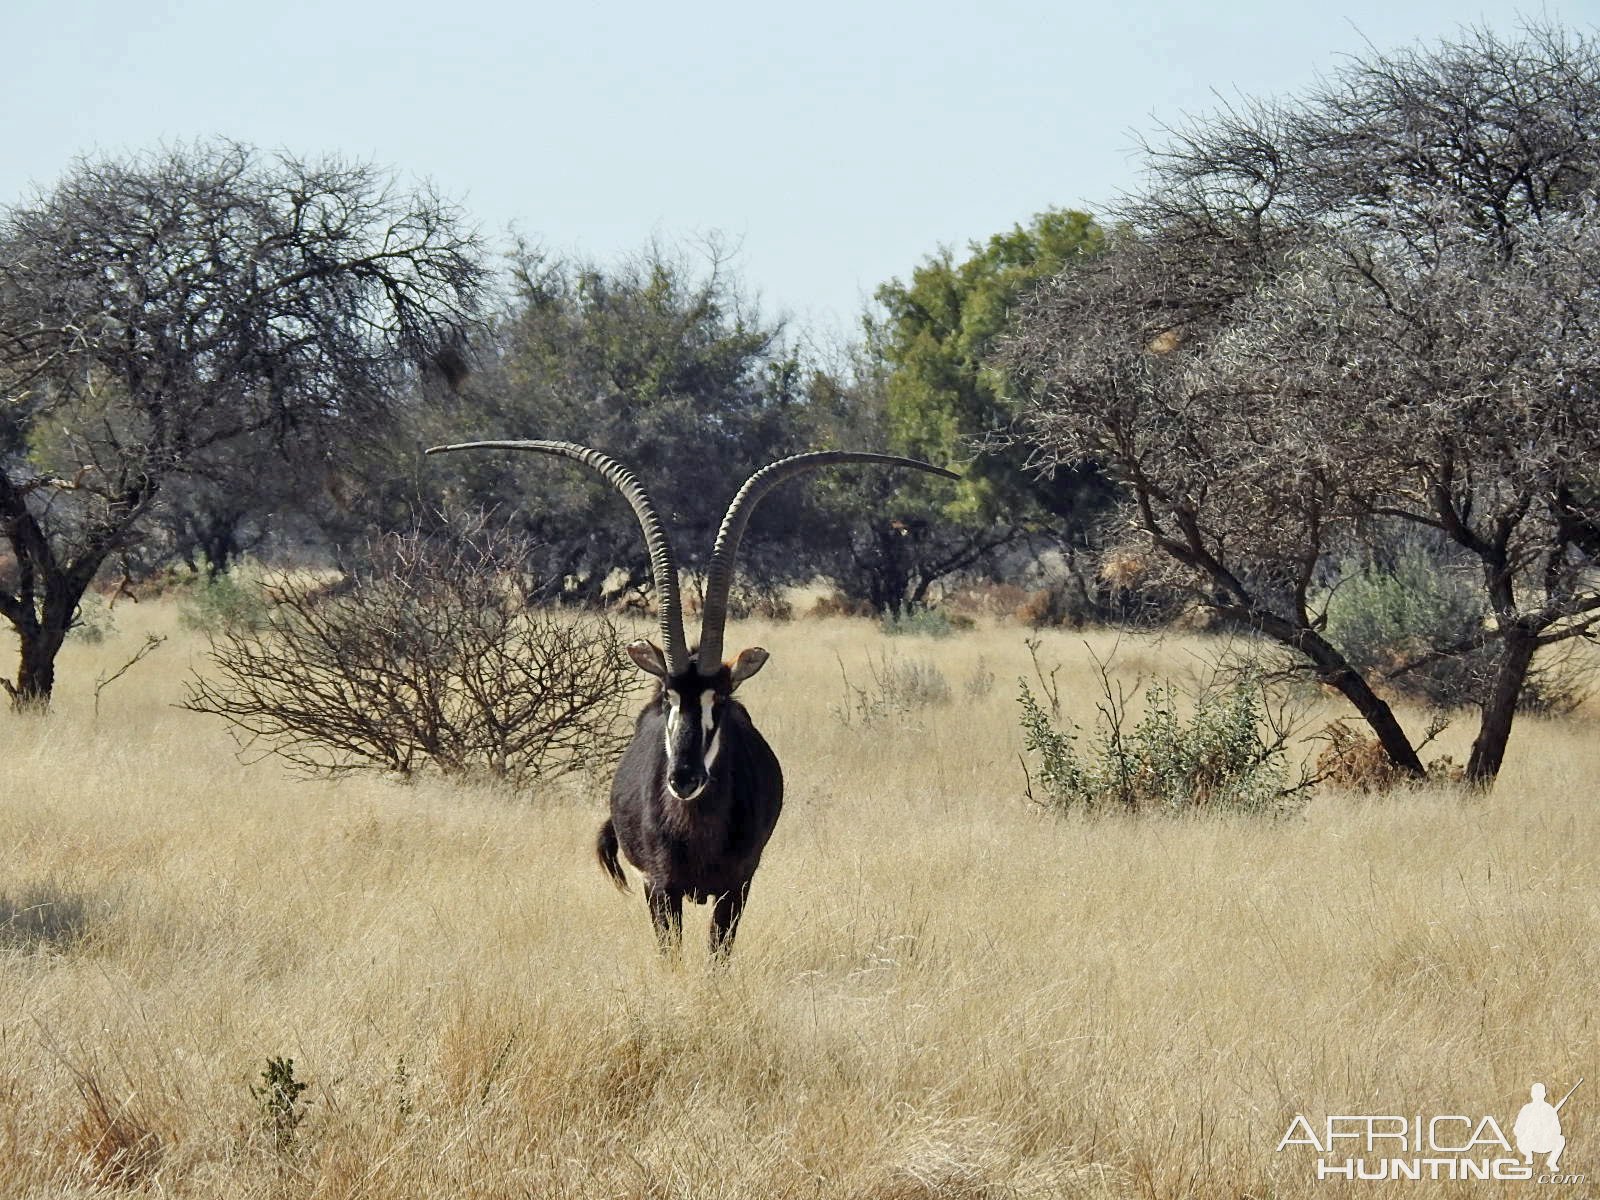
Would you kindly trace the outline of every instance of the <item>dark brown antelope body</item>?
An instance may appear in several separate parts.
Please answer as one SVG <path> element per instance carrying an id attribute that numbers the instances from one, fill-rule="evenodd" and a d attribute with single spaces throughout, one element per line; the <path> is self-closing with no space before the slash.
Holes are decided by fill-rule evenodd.
<path id="1" fill-rule="evenodd" d="M 732 693 L 762 667 L 769 655 L 758 646 L 745 649 L 729 662 L 722 661 L 722 642 L 738 546 L 756 504 L 778 483 L 804 471 L 839 463 L 866 463 L 923 470 L 953 478 L 955 473 L 916 460 L 864 452 L 827 451 L 796 455 L 767 465 L 748 479 L 727 508 L 708 567 L 699 650 L 691 654 L 685 642 L 676 565 L 665 530 L 647 493 L 630 471 L 604 454 L 570 443 L 547 441 L 497 441 L 434 447 L 428 453 L 467 449 L 519 449 L 560 456 L 597 470 L 625 497 L 639 522 L 649 552 L 660 609 L 661 644 L 637 640 L 626 649 L 639 667 L 661 680 L 655 694 L 637 718 L 635 733 L 619 764 L 611 795 L 611 817 L 600 831 L 596 850 L 602 867 L 621 888 L 627 889 L 619 853 L 643 874 L 653 924 L 664 949 L 680 944 L 682 901 L 714 902 L 710 940 L 714 953 L 726 953 L 731 947 L 750 884 L 782 809 L 783 777 L 777 758 Z"/>
<path id="2" fill-rule="evenodd" d="M 712 695 L 714 755 L 699 793 L 685 800 L 670 785 L 669 755 L 665 753 L 672 701 L 664 684 L 639 714 L 633 739 L 619 763 L 611 791 L 611 818 L 602 828 L 597 849 L 602 866 L 625 891 L 627 882 L 618 862 L 618 850 L 644 875 L 647 899 L 658 936 L 668 945 L 679 940 L 683 900 L 701 903 L 714 900 L 710 940 L 714 953 L 730 950 L 755 871 L 782 810 L 783 778 L 778 760 L 741 703 L 732 698 L 726 669 L 703 689 Z M 677 681 L 689 703 L 699 706 L 697 677 Z"/>

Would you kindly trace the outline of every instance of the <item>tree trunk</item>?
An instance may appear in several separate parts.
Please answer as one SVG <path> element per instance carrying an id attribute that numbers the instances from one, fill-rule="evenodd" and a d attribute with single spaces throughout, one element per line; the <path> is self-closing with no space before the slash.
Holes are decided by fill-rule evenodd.
<path id="1" fill-rule="evenodd" d="M 214 524 L 209 531 L 203 542 L 202 548 L 207 560 L 208 579 L 215 580 L 227 572 L 238 553 L 238 543 L 231 525 L 219 527 Z"/>
<path id="2" fill-rule="evenodd" d="M 1367 681 L 1328 640 L 1314 630 L 1272 614 L 1229 606 L 1219 610 L 1242 616 L 1268 635 L 1307 656 L 1314 665 L 1317 678 L 1340 692 L 1355 708 L 1370 728 L 1393 765 L 1416 778 L 1426 778 L 1426 771 L 1416 751 L 1387 702 L 1377 695 Z"/>
<path id="3" fill-rule="evenodd" d="M 44 626 L 36 626 L 30 629 L 18 631 L 20 643 L 20 660 L 17 682 L 12 698 L 13 710 L 39 712 L 48 709 L 55 679 L 55 659 L 65 639 L 65 629 L 55 633 Z"/>
<path id="4" fill-rule="evenodd" d="M 874 524 L 870 533 L 871 543 L 870 556 L 862 564 L 865 576 L 866 598 L 876 614 L 900 615 L 905 606 L 910 583 L 910 573 L 904 561 L 903 533 L 886 524 Z"/>
<path id="5" fill-rule="evenodd" d="M 21 620 L 11 621 L 19 640 L 20 658 L 16 684 L 5 689 L 10 693 L 14 712 L 40 712 L 48 710 L 55 680 L 55 663 L 94 572 L 86 567 L 79 571 L 58 574 L 46 581 L 43 602 L 36 611 L 24 611 Z"/>
<path id="6" fill-rule="evenodd" d="M 1391 762 L 1398 768 L 1417 778 L 1426 777 L 1426 769 L 1389 705 L 1375 693 L 1359 673 L 1348 667 L 1330 676 L 1324 674 L 1323 679 L 1342 693 L 1354 706 L 1371 729 Z"/>
<path id="7" fill-rule="evenodd" d="M 1508 630 L 1503 640 L 1503 647 L 1490 695 L 1484 707 L 1479 729 L 1465 773 L 1467 782 L 1487 788 L 1492 785 L 1502 765 L 1516 711 L 1537 645 L 1537 636 L 1522 630 Z"/>

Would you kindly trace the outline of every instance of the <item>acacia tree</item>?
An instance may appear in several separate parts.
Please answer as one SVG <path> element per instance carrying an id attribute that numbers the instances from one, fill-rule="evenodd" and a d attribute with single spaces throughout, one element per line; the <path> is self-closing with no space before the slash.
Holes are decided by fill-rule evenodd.
<path id="1" fill-rule="evenodd" d="M 455 209 L 428 190 L 406 192 L 380 169 L 334 161 L 311 163 L 224 143 L 167 151 L 126 161 L 79 162 L 53 190 L 0 213 L 0 535 L 10 547 L 12 564 L 0 578 L 0 613 L 19 635 L 21 655 L 17 677 L 0 681 L 18 707 L 46 705 L 54 685 L 55 660 L 85 591 L 105 560 L 134 537 L 170 482 L 226 458 L 239 473 L 261 467 L 256 451 L 291 436 L 316 444 L 328 430 L 370 426 L 421 363 L 449 362 L 472 325 L 483 278 L 476 241 Z"/>
<path id="2" fill-rule="evenodd" d="M 1341 692 L 1360 712 L 1397 766 L 1416 775 L 1424 773 L 1416 751 L 1388 704 L 1322 631 L 1322 615 L 1315 606 L 1315 586 L 1331 555 L 1352 541 L 1362 512 L 1354 500 L 1366 462 L 1334 453 L 1271 391 L 1252 392 L 1216 387 L 1203 368 L 1212 354 L 1224 354 L 1234 306 L 1282 257 L 1270 238 L 1213 246 L 1206 256 L 1186 237 L 1122 234 L 1106 254 L 1037 298 L 1007 356 L 1017 380 L 1035 396 L 1027 422 L 1043 463 L 1098 460 L 1128 494 L 1124 518 L 1130 540 L 1152 550 L 1147 581 L 1181 588 L 1214 611 L 1274 639 L 1303 655 L 1319 679 Z"/>
<path id="3" fill-rule="evenodd" d="M 1153 188 L 1124 209 L 1127 231 L 1097 268 L 1059 279 L 1023 317 L 1007 359 L 1031 391 L 1030 428 L 1044 460 L 1099 456 L 1129 490 L 1133 530 L 1210 603 L 1302 653 L 1314 673 L 1353 701 L 1398 767 L 1420 772 L 1416 748 L 1372 686 L 1327 637 L 1316 597 L 1336 583 L 1337 557 L 1386 521 L 1428 528 L 1477 562 L 1493 623 L 1426 651 L 1423 658 L 1493 649 L 1496 665 L 1466 774 L 1486 783 L 1498 772 L 1529 669 L 1539 647 L 1587 633 L 1600 614 L 1593 570 L 1600 539 L 1594 463 L 1600 459 L 1596 183 L 1600 178 L 1600 48 L 1591 40 L 1536 26 L 1515 42 L 1473 31 L 1450 44 L 1355 60 L 1301 100 L 1226 112 L 1178 133 L 1152 156 Z"/>

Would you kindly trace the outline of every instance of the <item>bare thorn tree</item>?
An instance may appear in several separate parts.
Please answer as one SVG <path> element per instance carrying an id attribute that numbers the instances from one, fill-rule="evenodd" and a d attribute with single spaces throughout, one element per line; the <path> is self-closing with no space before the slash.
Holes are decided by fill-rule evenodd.
<path id="1" fill-rule="evenodd" d="M 1298 102 L 1233 108 L 1176 132 L 1152 156 L 1152 187 L 1125 207 L 1126 232 L 1109 255 L 1045 288 L 1022 318 L 1007 361 L 1032 391 L 1031 428 L 1042 462 L 1103 461 L 1130 494 L 1132 530 L 1207 602 L 1299 652 L 1315 675 L 1351 700 L 1398 769 L 1421 775 L 1416 747 L 1369 681 L 1327 636 L 1317 596 L 1326 594 L 1341 553 L 1367 543 L 1384 523 L 1423 529 L 1477 564 L 1492 622 L 1435 653 L 1497 650 L 1467 777 L 1484 784 L 1497 774 L 1534 655 L 1541 647 L 1588 633 L 1600 617 L 1595 569 L 1600 551 L 1600 252 L 1600 44 L 1536 26 L 1515 42 L 1472 30 L 1448 44 L 1356 59 Z"/>
<path id="2" fill-rule="evenodd" d="M 276 441 L 318 445 L 328 430 L 358 428 L 382 414 L 419 365 L 455 354 L 472 324 L 484 277 L 475 239 L 455 209 L 429 190 L 405 192 L 386 173 L 366 165 L 265 156 L 229 142 L 166 151 L 123 162 L 79 162 L 51 192 L 0 211 L 0 532 L 14 561 L 0 577 L 0 612 L 19 636 L 21 657 L 16 680 L 1 680 L 18 707 L 44 707 L 55 683 L 55 659 L 89 583 L 107 558 L 127 545 L 169 481 L 212 464 L 225 450 L 236 473 L 255 469 L 260 449 Z"/>

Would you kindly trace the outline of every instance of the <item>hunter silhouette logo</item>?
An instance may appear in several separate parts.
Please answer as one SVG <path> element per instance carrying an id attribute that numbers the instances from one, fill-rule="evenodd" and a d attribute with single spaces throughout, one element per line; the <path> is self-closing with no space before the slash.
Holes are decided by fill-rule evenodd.
<path id="1" fill-rule="evenodd" d="M 1567 1138 L 1563 1132 L 1563 1110 L 1584 1081 L 1580 1077 L 1555 1104 L 1548 1103 L 1544 1083 L 1532 1083 L 1528 1102 L 1518 1111 L 1508 1138 L 1493 1115 L 1328 1115 L 1318 1127 L 1302 1114 L 1296 1114 L 1276 1149 L 1300 1146 L 1315 1152 L 1314 1173 L 1317 1180 L 1333 1178 L 1367 1181 L 1456 1180 L 1531 1181 L 1539 1183 L 1568 1184 L 1585 1182 L 1585 1174 L 1558 1173 Z"/>
<path id="2" fill-rule="evenodd" d="M 1545 1099 L 1546 1091 L 1543 1083 L 1534 1083 L 1530 1090 L 1531 1099 L 1519 1112 L 1513 1127 L 1513 1133 L 1517 1146 L 1527 1165 L 1531 1166 L 1535 1155 L 1547 1155 L 1546 1166 L 1550 1172 L 1558 1171 L 1560 1156 L 1567 1142 L 1561 1131 L 1559 1112 L 1584 1080 L 1580 1078 L 1560 1101 L 1552 1107 Z"/>

